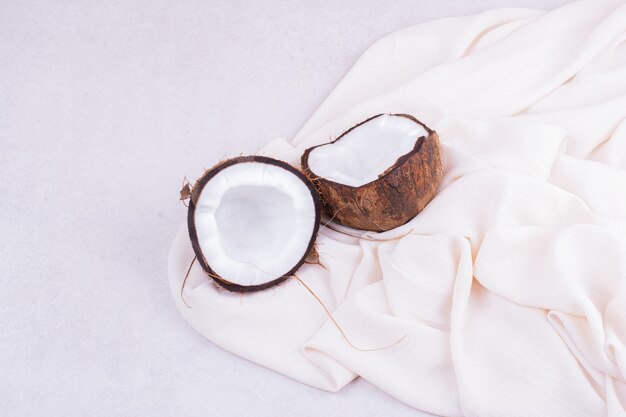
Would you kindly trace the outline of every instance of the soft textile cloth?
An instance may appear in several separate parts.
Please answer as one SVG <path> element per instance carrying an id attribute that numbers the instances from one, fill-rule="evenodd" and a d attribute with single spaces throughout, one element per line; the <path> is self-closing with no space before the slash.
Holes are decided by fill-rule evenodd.
<path id="1" fill-rule="evenodd" d="M 327 141 L 359 121 L 381 112 L 412 113 L 440 133 L 445 174 L 439 193 L 420 215 L 403 227 L 371 237 L 380 240 L 357 239 L 323 228 L 317 244 L 324 266 L 305 265 L 297 275 L 321 297 L 354 344 L 363 348 L 383 347 L 406 335 L 404 341 L 389 349 L 363 353 L 350 347 L 313 297 L 295 279 L 263 292 L 240 296 L 218 289 L 195 262 L 184 293 L 189 309 L 180 302 L 181 283 L 193 255 L 184 225 L 175 239 L 168 264 L 172 292 L 182 314 L 200 333 L 225 349 L 315 387 L 335 392 L 359 375 L 412 407 L 443 416 L 625 416 L 626 410 L 626 5 L 622 2 L 577 2 L 551 12 L 515 9 L 495 10 L 472 16 L 443 19 L 401 30 L 378 41 L 364 54 L 293 141 L 274 140 L 263 152 L 297 164 L 304 148 Z"/>

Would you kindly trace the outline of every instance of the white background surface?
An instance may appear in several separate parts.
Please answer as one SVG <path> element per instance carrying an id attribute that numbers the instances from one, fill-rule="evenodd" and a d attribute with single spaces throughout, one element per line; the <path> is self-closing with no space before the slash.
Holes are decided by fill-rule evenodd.
<path id="1" fill-rule="evenodd" d="M 127 1 L 94 2 L 0 1 L 0 330 L 0 415 L 5 416 L 305 416 L 422 415 L 363 381 L 356 381 L 335 395 L 310 388 L 227 353 L 196 334 L 175 310 L 166 280 L 166 262 L 169 245 L 186 213 L 177 196 L 184 175 L 194 178 L 223 157 L 251 153 L 272 139 L 293 136 L 368 45 L 380 37 L 399 28 L 445 16 L 466 14 L 497 7 L 516 6 L 550 9 L 563 4 L 564 0 L 414 1 L 199 2 Z"/>

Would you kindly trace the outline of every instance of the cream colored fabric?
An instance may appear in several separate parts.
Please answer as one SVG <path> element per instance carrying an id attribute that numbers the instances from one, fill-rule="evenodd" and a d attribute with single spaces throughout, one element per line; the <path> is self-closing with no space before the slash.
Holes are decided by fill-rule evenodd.
<path id="1" fill-rule="evenodd" d="M 496 10 L 473 16 L 444 19 L 401 30 L 376 42 L 361 58 L 292 142 L 274 141 L 263 152 L 297 164 L 304 148 L 325 141 L 367 117 L 382 112 L 411 113 L 436 130 L 442 139 L 445 178 L 436 198 L 407 226 L 373 237 L 387 241 L 358 240 L 323 228 L 317 241 L 323 267 L 308 264 L 297 273 L 325 302 L 354 344 L 363 348 L 381 347 L 407 335 L 400 344 L 385 350 L 364 353 L 350 347 L 306 289 L 294 279 L 264 292 L 240 296 L 218 289 L 195 263 L 184 293 L 189 309 L 180 300 L 181 282 L 193 255 L 184 226 L 173 244 L 169 261 L 169 276 L 174 297 L 183 315 L 201 334 L 226 349 L 312 386 L 336 392 L 359 375 L 412 407 L 444 416 L 626 416 L 626 31 L 626 5 L 622 2 L 578 2 L 550 12 L 514 9 Z"/>

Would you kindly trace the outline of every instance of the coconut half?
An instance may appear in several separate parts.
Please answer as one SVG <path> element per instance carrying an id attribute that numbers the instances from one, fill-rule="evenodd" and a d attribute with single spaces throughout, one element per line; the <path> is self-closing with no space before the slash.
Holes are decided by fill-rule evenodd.
<path id="1" fill-rule="evenodd" d="M 188 214 L 188 227 L 192 246 L 203 269 L 220 285 L 230 291 L 252 291 L 264 289 L 280 283 L 293 274 L 305 261 L 312 249 L 320 225 L 321 207 L 318 192 L 302 173 L 284 162 L 272 158 L 257 156 L 245 156 L 227 160 L 208 171 L 198 180 L 192 191 Z"/>
<path id="2" fill-rule="evenodd" d="M 345 132 L 334 141 L 307 149 L 302 156 L 302 166 L 305 172 L 316 185 L 322 196 L 324 211 L 340 223 L 353 228 L 375 231 L 385 231 L 399 226 L 407 222 L 419 213 L 435 195 L 443 176 L 439 140 L 436 133 L 412 116 L 403 114 L 380 114 L 363 121 Z"/>

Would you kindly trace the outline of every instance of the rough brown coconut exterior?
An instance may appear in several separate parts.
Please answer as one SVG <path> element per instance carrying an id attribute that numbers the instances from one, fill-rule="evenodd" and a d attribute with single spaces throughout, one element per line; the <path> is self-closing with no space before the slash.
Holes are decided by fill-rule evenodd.
<path id="1" fill-rule="evenodd" d="M 227 290 L 235 292 L 249 292 L 262 290 L 280 284 L 295 273 L 303 264 L 313 249 L 319 228 L 321 215 L 321 204 L 319 194 L 315 188 L 306 177 L 301 172 L 290 165 L 282 161 L 267 157 L 259 156 L 242 156 L 223 161 L 204 173 L 204 175 L 198 179 L 192 190 L 189 204 L 187 220 L 189 234 L 192 246 L 198 261 L 202 267 L 215 282 Z M 313 199 L 315 210 L 315 217 L 314 228 L 307 248 L 301 259 L 295 264 L 291 270 L 281 277 L 269 282 L 260 285 L 248 286 L 239 285 L 228 281 L 227 277 L 222 277 L 217 274 L 206 261 L 199 244 L 195 224 L 195 211 L 196 203 L 202 190 L 209 180 L 222 170 L 233 165 L 248 162 L 255 162 L 274 165 L 284 169 L 295 175 L 305 183 L 309 189 Z"/>
<path id="2" fill-rule="evenodd" d="M 403 225 L 417 215 L 435 196 L 443 176 L 439 139 L 436 133 L 412 116 L 404 114 L 393 114 L 392 116 L 405 117 L 423 126 L 429 135 L 416 138 L 415 146 L 410 152 L 402 156 L 374 181 L 357 187 L 338 183 L 319 177 L 309 168 L 308 159 L 310 152 L 319 146 L 326 146 L 342 139 L 342 137 L 355 128 L 382 115 L 378 114 L 356 125 L 331 142 L 306 149 L 301 160 L 303 169 L 321 193 L 323 210 L 336 221 L 352 228 L 374 231 L 385 231 Z"/>

